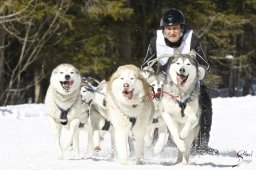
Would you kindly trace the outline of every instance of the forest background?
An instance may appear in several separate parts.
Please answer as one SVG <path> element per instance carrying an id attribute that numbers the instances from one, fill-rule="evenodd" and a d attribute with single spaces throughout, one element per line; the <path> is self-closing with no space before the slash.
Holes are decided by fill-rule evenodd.
<path id="1" fill-rule="evenodd" d="M 205 81 L 210 90 L 212 97 L 227 97 L 251 95 L 255 95 L 256 89 L 256 15 L 256 0 L 250 0 L 125 0 L 0 0 L 0 1 L 0 105 L 6 105 L 26 103 L 42 103 L 49 83 L 49 77 L 53 68 L 62 63 L 70 63 L 76 66 L 80 71 L 82 76 L 91 76 L 100 80 L 107 79 L 118 66 L 125 64 L 134 64 L 139 67 L 144 59 L 150 38 L 159 27 L 160 20 L 163 10 L 172 7 L 179 9 L 184 13 L 186 20 L 186 27 L 192 28 L 200 38 L 211 66 L 211 70 Z"/>

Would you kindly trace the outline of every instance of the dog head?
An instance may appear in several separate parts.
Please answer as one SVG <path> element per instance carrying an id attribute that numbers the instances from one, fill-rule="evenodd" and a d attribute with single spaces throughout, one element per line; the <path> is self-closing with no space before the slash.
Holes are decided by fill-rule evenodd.
<path id="1" fill-rule="evenodd" d="M 61 64 L 55 68 L 52 72 L 50 82 L 53 86 L 55 90 L 61 94 L 66 95 L 73 93 L 75 90 L 79 89 L 81 82 L 81 77 L 79 71 L 73 65 L 69 64 Z"/>
<path id="2" fill-rule="evenodd" d="M 139 68 L 133 65 L 123 65 L 125 66 L 120 66 L 117 70 L 111 77 L 108 83 L 108 87 L 107 88 L 109 92 L 113 94 L 117 99 L 128 101 L 126 100 L 131 100 L 140 98 L 140 99 L 148 95 L 149 95 L 149 89 L 143 77 L 141 76 Z"/>
<path id="3" fill-rule="evenodd" d="M 204 78 L 205 74 L 205 70 L 203 67 L 199 66 L 196 60 L 196 54 L 194 50 L 193 50 L 188 54 L 181 54 L 179 50 L 175 48 L 174 53 L 174 57 L 171 59 L 170 64 L 168 68 L 168 79 L 171 79 L 168 81 L 172 81 L 172 82 L 180 87 L 186 87 L 190 85 L 191 83 L 195 83 L 196 81 L 201 80 Z"/>
<path id="4" fill-rule="evenodd" d="M 95 90 L 99 85 L 100 83 L 99 81 L 91 77 L 83 77 L 82 80 L 81 87 L 80 91 L 81 97 L 82 102 L 88 103 L 94 98 Z"/>
<path id="5" fill-rule="evenodd" d="M 163 84 L 165 79 L 165 77 L 161 74 L 156 75 L 153 71 L 147 70 L 143 70 L 145 69 L 141 70 L 141 74 L 145 79 L 148 85 L 150 86 L 153 97 L 153 99 L 158 100 L 160 99 L 160 95 L 162 95 L 160 93 L 162 89 Z"/>

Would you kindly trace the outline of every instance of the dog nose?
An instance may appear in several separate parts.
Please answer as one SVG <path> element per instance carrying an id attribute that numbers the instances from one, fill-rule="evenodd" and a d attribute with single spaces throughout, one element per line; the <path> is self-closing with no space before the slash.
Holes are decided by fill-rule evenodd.
<path id="1" fill-rule="evenodd" d="M 65 75 L 65 79 L 68 79 L 66 80 L 70 79 L 70 75 Z"/>
<path id="2" fill-rule="evenodd" d="M 129 86 L 129 84 L 128 83 L 124 83 L 123 86 L 123 87 L 128 88 Z"/>
<path id="3" fill-rule="evenodd" d="M 157 90 L 158 92 L 161 91 L 161 88 L 158 88 Z"/>
<path id="4" fill-rule="evenodd" d="M 179 72 L 181 73 L 185 73 L 185 69 L 184 68 L 180 68 Z"/>

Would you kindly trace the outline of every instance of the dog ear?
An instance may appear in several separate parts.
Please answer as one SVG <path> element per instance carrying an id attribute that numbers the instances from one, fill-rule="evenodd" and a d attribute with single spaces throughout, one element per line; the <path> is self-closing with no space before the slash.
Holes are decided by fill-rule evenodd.
<path id="1" fill-rule="evenodd" d="M 147 80 L 150 76 L 154 74 L 154 72 L 152 68 L 151 69 L 149 68 L 143 68 L 143 70 L 140 70 L 140 74 L 143 78 Z"/>
<path id="2" fill-rule="evenodd" d="M 199 80 L 203 80 L 206 74 L 206 69 L 202 66 L 198 66 L 198 76 Z"/>
<path id="3" fill-rule="evenodd" d="M 192 58 L 196 59 L 196 51 L 193 49 L 192 49 L 189 54 Z"/>

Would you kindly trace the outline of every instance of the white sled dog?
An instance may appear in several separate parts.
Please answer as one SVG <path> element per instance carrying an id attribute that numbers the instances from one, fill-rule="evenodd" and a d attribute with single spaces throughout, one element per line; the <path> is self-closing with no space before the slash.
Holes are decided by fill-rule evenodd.
<path id="1" fill-rule="evenodd" d="M 68 131 L 67 139 L 64 144 L 64 149 L 68 149 L 72 145 L 75 154 L 75 158 L 79 158 L 79 134 L 78 127 L 81 121 L 84 117 L 81 111 L 81 106 L 80 87 L 81 79 L 79 71 L 71 64 L 61 64 L 55 68 L 52 72 L 50 80 L 50 84 L 48 88 L 45 100 L 46 110 L 46 115 L 48 119 L 52 132 L 55 142 L 57 146 L 58 159 L 64 159 L 62 146 L 61 145 L 61 132 L 62 126 L 67 127 Z"/>
<path id="2" fill-rule="evenodd" d="M 135 142 L 135 146 L 136 164 L 142 164 L 144 157 L 144 139 L 146 127 L 150 121 L 151 123 L 154 110 L 153 102 L 151 100 L 147 100 L 150 90 L 143 77 L 141 76 L 139 68 L 133 65 L 125 65 L 119 67 L 116 72 L 112 75 L 107 85 L 107 90 L 106 103 L 107 113 L 114 128 L 115 138 L 115 143 L 118 159 L 121 164 L 128 164 L 128 150 L 127 146 L 129 133 L 131 132 L 134 138 Z"/>
<path id="3" fill-rule="evenodd" d="M 152 144 L 156 138 L 156 137 L 155 133 L 157 129 L 157 136 L 158 136 L 157 140 L 154 145 L 154 154 L 158 155 L 162 151 L 164 147 L 167 143 L 168 142 L 169 134 L 167 127 L 161 116 L 158 105 L 159 105 L 163 83 L 165 78 L 163 75 L 159 74 L 157 75 L 153 73 L 154 72 L 146 68 L 141 71 L 142 76 L 144 77 L 151 88 L 152 93 L 150 98 L 153 100 L 154 106 L 154 114 L 152 123 L 150 123 L 147 127 L 145 138 L 145 145 L 148 147 L 152 146 Z"/>
<path id="4" fill-rule="evenodd" d="M 200 126 L 199 122 L 201 111 L 199 100 L 200 87 L 199 86 L 199 80 L 203 79 L 205 74 L 205 70 L 203 67 L 199 66 L 196 60 L 196 54 L 193 49 L 189 54 L 181 54 L 179 50 L 175 48 L 174 55 L 170 60 L 170 64 L 167 70 L 167 82 L 164 83 L 163 91 L 163 95 L 160 102 L 161 111 L 163 119 L 167 125 L 171 135 L 174 142 L 177 146 L 178 150 L 177 161 L 176 163 L 183 164 L 188 164 L 190 152 L 191 145 L 198 133 Z"/>

